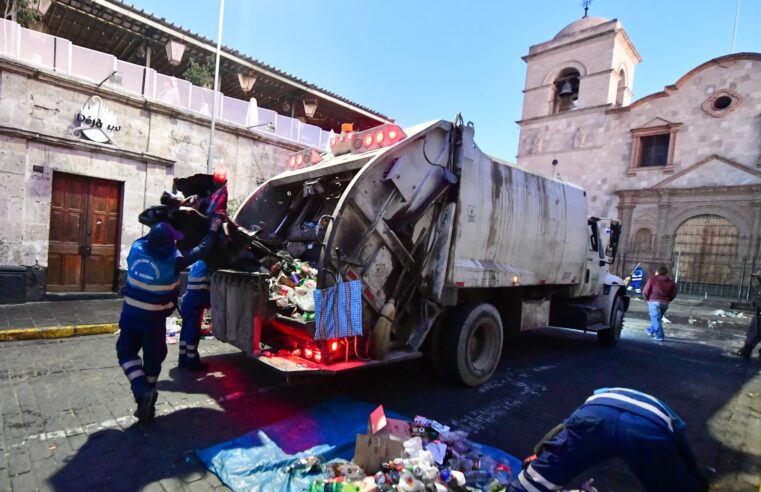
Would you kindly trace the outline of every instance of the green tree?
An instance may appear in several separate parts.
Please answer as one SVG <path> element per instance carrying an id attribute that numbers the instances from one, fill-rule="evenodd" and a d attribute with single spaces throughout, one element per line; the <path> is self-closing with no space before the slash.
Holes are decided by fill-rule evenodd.
<path id="1" fill-rule="evenodd" d="M 6 0 L 5 5 L 5 10 L 3 16 L 4 19 L 8 19 L 17 22 L 22 25 L 27 27 L 32 23 L 39 21 L 41 17 L 38 11 L 30 7 L 30 0 Z"/>
<path id="2" fill-rule="evenodd" d="M 183 74 L 183 78 L 194 85 L 201 87 L 208 87 L 212 85 L 213 79 L 213 65 L 210 58 L 207 58 L 205 63 L 196 62 L 195 58 L 190 58 L 188 67 Z"/>

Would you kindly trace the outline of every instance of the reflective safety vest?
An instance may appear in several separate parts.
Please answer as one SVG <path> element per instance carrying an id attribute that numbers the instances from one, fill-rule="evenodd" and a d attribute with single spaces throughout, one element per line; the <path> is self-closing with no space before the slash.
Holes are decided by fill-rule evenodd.
<path id="1" fill-rule="evenodd" d="M 202 260 L 200 260 L 191 265 L 187 280 L 187 290 L 209 290 L 210 286 L 210 278 L 207 264 Z"/>
<path id="2" fill-rule="evenodd" d="M 126 283 L 123 293 L 125 305 L 141 311 L 145 314 L 152 313 L 164 316 L 170 315 L 177 301 L 179 281 L 179 276 L 176 270 L 176 258 L 180 255 L 177 250 L 174 254 L 162 259 L 155 258 L 148 253 L 146 247 L 147 239 L 139 239 L 133 243 L 127 259 L 128 267 Z"/>
<path id="3" fill-rule="evenodd" d="M 660 400 L 648 394 L 626 388 L 602 388 L 597 390 L 586 400 L 585 405 L 601 405 L 615 408 L 635 414 L 657 424 L 665 427 L 672 431 L 681 431 L 685 426 L 684 421 L 670 407 Z"/>

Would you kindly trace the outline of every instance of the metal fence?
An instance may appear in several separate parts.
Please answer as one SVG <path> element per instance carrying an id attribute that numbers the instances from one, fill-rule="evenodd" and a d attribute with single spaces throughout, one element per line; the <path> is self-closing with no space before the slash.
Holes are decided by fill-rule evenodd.
<path id="1" fill-rule="evenodd" d="M 33 66 L 90 82 L 99 83 L 116 70 L 122 75 L 119 83 L 108 81 L 101 86 L 117 91 L 122 91 L 184 110 L 197 116 L 210 118 L 212 103 L 216 97 L 216 115 L 220 120 L 232 125 L 248 128 L 255 126 L 251 131 L 327 151 L 332 132 L 326 132 L 320 128 L 257 106 L 255 98 L 248 101 L 232 98 L 211 90 L 195 86 L 184 80 L 158 73 L 153 69 L 119 60 L 111 55 L 72 44 L 69 40 L 27 29 L 10 20 L 0 19 L 0 56 Z M 275 130 L 268 130 L 264 125 L 270 123 Z"/>

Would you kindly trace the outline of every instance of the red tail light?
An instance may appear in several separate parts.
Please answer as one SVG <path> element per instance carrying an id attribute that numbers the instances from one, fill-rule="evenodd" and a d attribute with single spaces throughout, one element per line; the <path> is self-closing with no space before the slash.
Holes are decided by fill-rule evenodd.
<path id="1" fill-rule="evenodd" d="M 321 363 L 322 361 L 322 354 L 319 352 L 315 352 L 314 355 L 314 361 L 318 363 Z"/>
<path id="2" fill-rule="evenodd" d="M 406 135 L 399 126 L 392 124 L 387 124 L 360 133 L 356 135 L 355 140 L 351 148 L 353 153 L 361 153 L 381 148 L 390 146 L 406 138 Z"/>
<path id="3" fill-rule="evenodd" d="M 309 149 L 308 150 L 302 151 L 292 154 L 288 157 L 288 165 L 290 170 L 298 169 L 307 166 L 316 164 L 322 161 L 322 157 L 316 149 Z"/>
<path id="4" fill-rule="evenodd" d="M 330 351 L 332 352 L 336 352 L 334 351 L 338 350 L 339 345 L 338 341 L 335 340 L 330 343 Z"/>
<path id="5" fill-rule="evenodd" d="M 312 349 L 307 348 L 305 349 L 304 350 L 304 357 L 308 359 L 311 359 L 313 355 L 313 353 Z"/>

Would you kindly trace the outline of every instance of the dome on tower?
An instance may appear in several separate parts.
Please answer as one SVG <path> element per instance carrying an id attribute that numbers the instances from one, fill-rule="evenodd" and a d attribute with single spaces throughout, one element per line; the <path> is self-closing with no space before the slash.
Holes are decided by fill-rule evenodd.
<path id="1" fill-rule="evenodd" d="M 584 30 L 592 28 L 610 21 L 610 19 L 599 17 L 591 17 L 587 16 L 577 20 L 564 27 L 553 39 L 557 39 L 566 36 L 572 35 Z"/>

